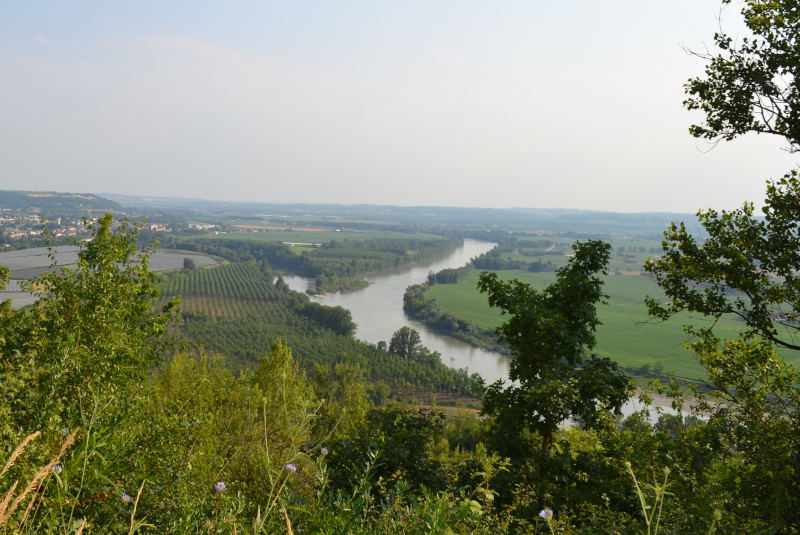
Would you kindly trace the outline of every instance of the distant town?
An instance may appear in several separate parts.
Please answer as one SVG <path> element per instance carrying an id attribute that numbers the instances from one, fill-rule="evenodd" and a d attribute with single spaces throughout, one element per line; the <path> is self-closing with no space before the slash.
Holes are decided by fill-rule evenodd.
<path id="1" fill-rule="evenodd" d="M 223 232 L 221 225 L 203 221 L 185 220 L 173 217 L 164 218 L 160 213 L 131 213 L 113 201 L 90 194 L 75 194 L 51 192 L 22 192 L 0 191 L 0 248 L 7 250 L 41 246 L 51 243 L 61 244 L 74 240 L 79 241 L 89 239 L 90 234 L 84 226 L 84 220 L 94 222 L 104 213 L 109 212 L 138 221 L 143 219 L 147 221 L 142 231 L 156 233 L 184 232 L 217 234 Z"/>
<path id="2" fill-rule="evenodd" d="M 58 241 L 62 238 L 86 239 L 88 235 L 83 224 L 83 218 L 70 215 L 63 215 L 44 219 L 39 210 L 33 209 L 23 211 L 5 208 L 0 210 L 0 245 L 5 248 L 20 246 L 29 246 L 31 242 L 37 242 L 45 239 L 45 227 L 51 239 Z M 171 232 L 172 228 L 170 224 L 163 222 L 146 223 L 145 229 L 154 232 Z M 191 229 L 214 229 L 214 225 L 189 223 L 187 227 Z M 96 221 L 97 217 L 86 217 L 90 221 Z"/>

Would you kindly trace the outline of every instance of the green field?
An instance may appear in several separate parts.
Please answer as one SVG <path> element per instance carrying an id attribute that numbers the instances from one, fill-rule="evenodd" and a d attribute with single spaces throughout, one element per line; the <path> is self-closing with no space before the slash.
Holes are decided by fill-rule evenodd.
<path id="1" fill-rule="evenodd" d="M 598 327 L 596 353 L 609 357 L 626 367 L 639 368 L 644 365 L 659 368 L 681 377 L 701 379 L 705 376 L 693 354 L 682 346 L 686 336 L 682 328 L 683 324 L 710 325 L 709 320 L 695 315 L 683 314 L 666 322 L 649 322 L 644 299 L 646 295 L 662 295 L 659 288 L 649 279 L 634 276 L 610 275 L 605 278 L 604 291 L 610 296 L 609 304 L 599 306 L 598 315 L 603 324 Z M 434 298 L 442 311 L 485 327 L 497 327 L 503 320 L 498 311 L 489 307 L 485 295 L 479 293 L 476 286 L 479 271 L 471 271 L 466 278 L 457 284 L 439 284 L 433 286 L 425 292 L 426 299 Z M 505 280 L 515 278 L 541 289 L 554 279 L 554 273 L 532 273 L 520 271 L 500 271 L 499 276 Z M 736 337 L 743 323 L 732 319 L 722 319 L 714 331 L 721 337 Z M 786 355 L 795 364 L 800 363 L 800 358 L 793 355 Z"/>
<path id="2" fill-rule="evenodd" d="M 550 263 L 556 268 L 564 266 L 572 255 L 572 244 L 577 240 L 573 238 L 565 238 L 556 234 L 541 233 L 535 236 L 518 234 L 509 238 L 504 242 L 500 244 L 500 258 L 507 262 L 523 262 L 527 264 L 534 262 Z M 639 238 L 621 234 L 594 235 L 594 239 L 600 239 L 612 245 L 612 254 L 608 264 L 608 272 L 622 271 L 626 274 L 639 273 L 646 259 L 650 257 L 658 257 L 662 252 L 661 240 Z M 506 270 L 513 267 L 506 265 Z"/>

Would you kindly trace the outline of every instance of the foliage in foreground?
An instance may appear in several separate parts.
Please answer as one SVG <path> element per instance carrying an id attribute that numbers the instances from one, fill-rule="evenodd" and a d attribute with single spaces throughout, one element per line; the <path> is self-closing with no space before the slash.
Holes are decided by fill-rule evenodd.
<path id="1" fill-rule="evenodd" d="M 287 344 L 274 339 L 253 370 L 234 376 L 221 357 L 183 354 L 163 345 L 165 327 L 173 313 L 173 301 L 156 313 L 150 307 L 158 292 L 147 266 L 148 251 L 136 250 L 136 229 L 126 224 L 115 228 L 109 215 L 92 227 L 94 239 L 81 251 L 77 268 L 44 275 L 32 286 L 43 298 L 21 313 L 0 307 L 0 447 L 5 459 L 0 476 L 0 533 L 440 533 L 800 533 L 800 377 L 775 352 L 772 344 L 793 345 L 777 335 L 779 325 L 794 328 L 797 314 L 797 183 L 793 174 L 769 189 L 765 225 L 752 218 L 752 207 L 703 219 L 711 238 L 702 245 L 675 228 L 665 235 L 665 261 L 648 265 L 674 302 L 659 309 L 668 316 L 672 306 L 708 313 L 741 312 L 751 328 L 750 336 L 722 342 L 707 328 L 691 346 L 717 390 L 696 396 L 692 410 L 704 418 L 661 415 L 654 426 L 645 411 L 620 422 L 611 416 L 627 389 L 615 369 L 590 357 L 597 319 L 594 305 L 603 298 L 597 274 L 605 268 L 607 245 L 595 241 L 577 245 L 574 260 L 558 272 L 556 283 L 540 292 L 518 282 L 505 283 L 487 275 L 480 280 L 492 303 L 510 315 L 500 332 L 518 356 L 508 389 L 496 384 L 487 391 L 486 419 L 447 417 L 434 409 L 372 406 L 365 397 L 364 370 L 350 358 L 319 363 L 310 377 L 301 371 Z M 748 131 L 777 133 L 797 148 L 797 2 L 745 1 L 743 15 L 756 38 L 735 49 L 724 35 L 715 40 L 724 52 L 710 63 L 706 79 L 689 82 L 690 105 L 707 112 L 707 126 L 692 129 L 697 136 L 730 138 Z M 388 353 L 408 362 L 418 351 L 411 332 L 401 332 Z M 579 419 L 576 427 L 558 428 L 559 418 L 570 415 Z M 739 299 L 731 290 L 746 292 L 750 300 Z"/>
<path id="2" fill-rule="evenodd" d="M 40 280 L 41 302 L 18 313 L 4 307 L 0 377 L 1 448 L 6 466 L 0 479 L 0 532 L 7 533 L 541 533 L 642 533 L 697 533 L 790 532 L 796 528 L 794 412 L 774 413 L 776 396 L 797 407 L 796 379 L 764 346 L 704 344 L 695 349 L 732 387 L 727 406 L 705 405 L 713 411 L 709 422 L 663 416 L 655 427 L 641 414 L 619 423 L 604 411 L 594 411 L 592 428 L 519 429 L 516 448 L 500 448 L 496 439 L 503 419 L 444 414 L 434 408 L 371 405 L 363 369 L 350 360 L 317 365 L 309 375 L 300 369 L 288 345 L 276 339 L 251 371 L 233 374 L 223 357 L 181 353 L 161 343 L 170 311 L 151 311 L 154 282 L 146 268 L 146 255 L 126 246 L 136 240 L 133 227 L 113 228 L 110 218 L 98 222 L 95 241 L 83 251 L 78 267 Z M 555 293 L 581 297 L 586 305 L 564 313 L 582 315 L 573 326 L 591 325 L 592 304 L 601 294 L 591 275 L 603 265 L 599 243 L 562 271 L 558 286 L 543 293 L 517 292 L 544 306 L 558 307 Z M 397 332 L 391 348 L 405 360 L 419 350 L 411 332 Z M 553 337 L 559 353 L 572 346 L 577 364 L 592 339 L 588 330 L 564 346 Z M 572 332 L 552 322 L 540 326 L 556 337 Z M 749 379 L 762 362 L 761 375 L 776 381 L 753 383 Z M 659 517 L 646 505 L 658 502 Z M 770 507 L 755 507 L 768 498 Z"/>
<path id="3" fill-rule="evenodd" d="M 555 282 L 540 292 L 518 281 L 503 282 L 492 272 L 483 272 L 477 285 L 481 292 L 487 293 L 490 306 L 498 308 L 510 318 L 497 329 L 498 336 L 510 346 L 515 356 L 510 366 L 509 379 L 515 383 L 507 387 L 498 381 L 484 390 L 484 412 L 492 417 L 503 448 L 507 453 L 522 457 L 529 446 L 515 447 L 526 433 L 534 433 L 541 437 L 541 450 L 545 454 L 560 423 L 569 418 L 576 419 L 588 427 L 594 427 L 605 413 L 619 413 L 632 388 L 624 375 L 612 361 L 589 353 L 595 344 L 595 329 L 598 324 L 596 304 L 605 299 L 599 274 L 604 274 L 609 257 L 610 245 L 597 241 L 588 241 L 574 245 L 575 254 L 566 266 L 557 271 Z"/>

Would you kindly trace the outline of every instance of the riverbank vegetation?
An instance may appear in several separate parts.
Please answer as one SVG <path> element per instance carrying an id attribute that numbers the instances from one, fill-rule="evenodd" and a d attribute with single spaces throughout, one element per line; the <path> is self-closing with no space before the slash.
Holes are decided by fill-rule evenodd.
<path id="1" fill-rule="evenodd" d="M 272 269 L 314 279 L 315 286 L 314 291 L 318 293 L 358 290 L 366 286 L 365 275 L 437 258 L 456 249 L 463 241 L 459 238 L 447 238 L 431 235 L 376 237 L 365 239 L 338 238 L 324 243 L 309 242 L 308 247 L 294 247 L 277 239 L 258 239 L 258 233 L 248 233 L 233 237 L 189 237 L 169 236 L 160 240 L 163 247 L 193 251 L 219 256 L 234 262 L 251 261 L 266 262 Z"/>

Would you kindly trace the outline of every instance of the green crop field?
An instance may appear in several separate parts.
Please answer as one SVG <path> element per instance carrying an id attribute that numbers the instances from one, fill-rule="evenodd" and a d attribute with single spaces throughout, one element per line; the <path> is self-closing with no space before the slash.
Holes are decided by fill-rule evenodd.
<path id="1" fill-rule="evenodd" d="M 601 305 L 598 309 L 598 315 L 603 324 L 598 327 L 596 353 L 609 357 L 626 367 L 639 368 L 645 364 L 682 377 L 701 379 L 704 375 L 693 354 L 682 346 L 687 336 L 681 327 L 685 324 L 701 326 L 711 325 L 709 320 L 695 315 L 683 314 L 668 321 L 655 323 L 649 320 L 644 300 L 646 295 L 658 296 L 662 295 L 659 288 L 650 279 L 634 276 L 610 275 L 605 278 L 604 291 L 610 296 L 608 305 Z M 441 284 L 433 286 L 425 292 L 426 299 L 434 298 L 442 311 L 485 327 L 497 327 L 503 320 L 499 312 L 489 307 L 485 295 L 479 293 L 476 286 L 479 271 L 471 271 L 466 278 L 457 284 Z M 502 271 L 498 273 L 504 281 L 515 278 L 541 289 L 555 278 L 553 273 L 532 273 L 520 271 Z M 714 331 L 721 337 L 736 337 L 743 323 L 732 319 L 722 319 Z M 793 355 L 783 355 L 795 364 L 800 364 L 800 358 Z"/>
<path id="2" fill-rule="evenodd" d="M 565 239 L 556 234 L 543 233 L 536 236 L 529 236 L 520 234 L 512 236 L 510 242 L 502 245 L 501 259 L 510 262 L 522 262 L 529 263 L 539 261 L 543 263 L 550 263 L 557 268 L 565 265 L 571 256 L 574 239 Z M 650 257 L 658 257 L 662 252 L 661 240 L 633 237 L 622 234 L 596 236 L 612 245 L 612 254 L 608 266 L 610 272 L 618 271 L 639 273 L 646 259 Z"/>

